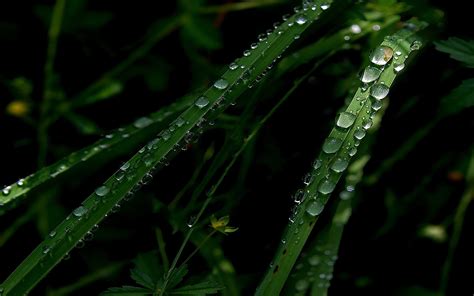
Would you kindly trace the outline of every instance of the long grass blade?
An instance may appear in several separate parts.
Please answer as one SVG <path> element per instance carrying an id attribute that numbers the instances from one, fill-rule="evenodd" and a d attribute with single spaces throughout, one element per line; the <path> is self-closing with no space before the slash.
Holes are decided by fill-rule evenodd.
<path id="1" fill-rule="evenodd" d="M 314 226 L 315 222 L 320 214 L 341 177 L 341 173 L 346 169 L 351 159 L 355 154 L 360 143 L 366 134 L 366 130 L 370 125 L 371 118 L 382 105 L 382 99 L 387 96 L 389 89 L 401 68 L 404 67 L 409 54 L 418 49 L 421 45 L 420 41 L 416 40 L 415 32 L 424 24 L 409 23 L 407 27 L 392 36 L 388 36 L 372 53 L 370 59 L 373 64 L 365 70 L 362 80 L 364 84 L 358 89 L 346 110 L 338 116 L 336 125 L 324 143 L 318 159 L 314 162 L 313 169 L 308 176 L 307 187 L 297 193 L 295 199 L 299 204 L 291 215 L 289 224 L 283 236 L 272 263 L 256 292 L 256 295 L 278 295 L 283 287 L 288 276 L 302 250 L 305 243 Z"/>

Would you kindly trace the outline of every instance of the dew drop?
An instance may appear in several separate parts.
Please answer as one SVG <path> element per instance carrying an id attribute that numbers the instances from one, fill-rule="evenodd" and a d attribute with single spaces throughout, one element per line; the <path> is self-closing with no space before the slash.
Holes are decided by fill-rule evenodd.
<path id="1" fill-rule="evenodd" d="M 319 159 L 318 159 L 314 161 L 313 164 L 313 168 L 316 170 L 320 168 L 322 164 L 322 161 Z"/>
<path id="2" fill-rule="evenodd" d="M 318 216 L 322 212 L 324 208 L 324 204 L 322 204 L 319 200 L 315 200 L 310 203 L 306 209 L 306 213 L 313 217 Z"/>
<path id="3" fill-rule="evenodd" d="M 2 193 L 5 197 L 6 196 L 10 194 L 11 188 L 12 187 L 8 186 L 4 188 L 3 187 Z"/>
<path id="4" fill-rule="evenodd" d="M 335 188 L 336 184 L 333 182 L 327 179 L 321 182 L 318 188 L 318 191 L 323 194 L 328 194 L 332 192 Z"/>
<path id="5" fill-rule="evenodd" d="M 361 27 L 357 24 L 353 24 L 352 26 L 351 24 L 350 30 L 353 34 L 357 34 L 361 33 Z"/>
<path id="6" fill-rule="evenodd" d="M 364 138 L 366 134 L 366 130 L 364 129 L 357 129 L 354 133 L 354 137 L 359 140 L 363 139 Z"/>
<path id="7" fill-rule="evenodd" d="M 402 62 L 398 62 L 400 63 L 395 63 L 394 66 L 394 71 L 397 73 L 401 71 L 405 68 L 405 64 Z"/>
<path id="8" fill-rule="evenodd" d="M 363 120 L 362 125 L 363 128 L 367 130 L 371 127 L 373 123 L 371 119 L 365 119 L 367 120 Z"/>
<path id="9" fill-rule="evenodd" d="M 338 117 L 336 123 L 337 126 L 343 128 L 348 128 L 354 124 L 356 117 L 354 114 L 347 112 L 341 112 Z"/>
<path id="10" fill-rule="evenodd" d="M 375 83 L 371 88 L 370 92 L 371 96 L 378 100 L 381 100 L 387 96 L 389 92 L 389 88 L 384 84 L 380 83 Z"/>
<path id="11" fill-rule="evenodd" d="M 383 104 L 382 101 L 376 100 L 372 105 L 372 109 L 376 111 L 380 110 Z"/>
<path id="12" fill-rule="evenodd" d="M 418 41 L 420 40 L 416 40 L 414 41 L 413 41 L 410 47 L 411 50 L 416 51 L 414 50 L 419 50 L 422 45 L 422 42 Z"/>
<path id="13" fill-rule="evenodd" d="M 24 183 L 24 179 L 19 179 L 16 184 L 17 184 L 18 187 L 20 187 L 24 186 L 25 182 Z"/>
<path id="14" fill-rule="evenodd" d="M 349 163 L 348 161 L 342 158 L 338 158 L 332 163 L 331 168 L 332 170 L 338 173 L 340 173 L 344 171 L 347 167 Z"/>
<path id="15" fill-rule="evenodd" d="M 307 19 L 305 15 L 299 15 L 295 18 L 297 19 L 295 20 L 297 24 L 302 25 L 306 23 L 307 21 Z"/>
<path id="16" fill-rule="evenodd" d="M 227 80 L 223 79 L 221 79 L 217 80 L 214 84 L 214 87 L 218 89 L 223 90 L 227 88 L 229 84 Z"/>
<path id="17" fill-rule="evenodd" d="M 308 260 L 309 264 L 312 266 L 316 266 L 321 263 L 321 259 L 318 255 L 315 255 L 311 256 Z"/>
<path id="18" fill-rule="evenodd" d="M 99 196 L 104 196 L 108 194 L 110 190 L 107 186 L 102 186 L 98 187 L 95 191 L 95 194 Z"/>
<path id="19" fill-rule="evenodd" d="M 392 48 L 385 46 L 379 46 L 371 53 L 370 58 L 371 62 L 377 65 L 385 65 L 391 59 L 393 55 L 393 52 Z"/>
<path id="20" fill-rule="evenodd" d="M 123 164 L 120 168 L 122 171 L 126 171 L 130 166 L 130 162 L 127 162 Z"/>
<path id="21" fill-rule="evenodd" d="M 199 97 L 195 102 L 195 105 L 199 108 L 201 109 L 205 107 L 209 104 L 209 102 L 207 98 L 203 96 Z"/>
<path id="22" fill-rule="evenodd" d="M 153 123 L 153 120 L 147 117 L 142 117 L 138 119 L 133 124 L 135 128 L 143 128 L 147 126 L 148 126 Z"/>
<path id="23" fill-rule="evenodd" d="M 50 247 L 46 245 L 44 247 L 43 245 L 42 252 L 44 254 L 45 254 L 49 253 L 50 249 Z"/>
<path id="24" fill-rule="evenodd" d="M 230 64 L 229 67 L 230 70 L 236 70 L 238 68 L 238 64 L 234 62 Z"/>
<path id="25" fill-rule="evenodd" d="M 88 209 L 87 208 L 83 206 L 81 206 L 77 207 L 77 208 L 73 210 L 73 215 L 77 217 L 81 217 L 88 212 Z"/>
<path id="26" fill-rule="evenodd" d="M 181 117 L 178 117 L 175 121 L 175 125 L 178 127 L 180 127 L 184 125 L 185 124 L 185 120 Z"/>
<path id="27" fill-rule="evenodd" d="M 307 290 L 309 287 L 309 282 L 305 279 L 301 279 L 297 281 L 295 285 L 295 289 L 300 292 Z"/>
<path id="28" fill-rule="evenodd" d="M 348 153 L 350 157 L 351 155 L 351 157 L 353 156 L 357 153 L 357 149 L 358 148 L 354 147 L 350 149 Z"/>
<path id="29" fill-rule="evenodd" d="M 190 216 L 188 220 L 186 226 L 187 224 L 187 227 L 191 228 L 195 225 L 197 217 L 196 219 L 196 216 L 192 215 L 194 216 Z"/>
<path id="30" fill-rule="evenodd" d="M 296 204 L 300 204 L 304 199 L 304 195 L 305 195 L 303 190 L 301 189 L 299 189 L 295 194 L 293 197 L 293 199 Z"/>
<path id="31" fill-rule="evenodd" d="M 243 53 L 244 56 L 247 57 L 251 55 L 251 51 L 249 50 L 245 50 Z"/>
<path id="32" fill-rule="evenodd" d="M 322 150 L 326 153 L 331 154 L 329 153 L 334 153 L 339 150 L 342 144 L 342 142 L 341 140 L 337 138 L 330 137 L 326 139 L 323 145 Z"/>
<path id="33" fill-rule="evenodd" d="M 381 26 L 377 24 L 376 24 L 372 26 L 372 30 L 375 31 L 379 31 L 381 28 Z"/>
<path id="34" fill-rule="evenodd" d="M 54 238 L 56 235 L 57 234 L 55 230 L 53 230 L 49 233 L 49 237 L 52 238 Z"/>
<path id="35" fill-rule="evenodd" d="M 323 11 L 329 9 L 330 8 L 330 4 L 321 4 L 321 6 L 320 6 Z"/>
<path id="36" fill-rule="evenodd" d="M 378 79 L 382 71 L 382 70 L 376 67 L 370 65 L 366 67 L 360 79 L 363 83 L 369 83 L 374 81 Z"/>

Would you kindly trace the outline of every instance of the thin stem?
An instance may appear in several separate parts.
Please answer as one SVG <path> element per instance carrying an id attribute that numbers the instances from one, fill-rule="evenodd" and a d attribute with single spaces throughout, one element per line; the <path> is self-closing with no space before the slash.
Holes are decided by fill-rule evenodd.
<path id="1" fill-rule="evenodd" d="M 183 262 L 182 264 L 184 265 L 185 264 L 196 254 L 198 250 L 202 248 L 202 246 L 218 231 L 214 230 L 208 234 L 205 238 L 195 249 Z"/>

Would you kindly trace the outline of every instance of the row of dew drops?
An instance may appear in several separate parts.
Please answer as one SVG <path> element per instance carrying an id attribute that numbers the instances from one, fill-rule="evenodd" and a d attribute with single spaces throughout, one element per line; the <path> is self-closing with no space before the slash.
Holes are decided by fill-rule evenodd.
<path id="1" fill-rule="evenodd" d="M 169 128 L 160 133 L 157 138 L 149 142 L 146 146 L 139 150 L 139 154 L 143 154 L 142 160 L 147 167 L 153 166 L 154 162 L 151 153 L 146 152 L 157 149 L 160 141 L 165 141 L 169 140 L 175 130 L 191 123 L 180 116 L 170 124 Z M 111 192 L 118 183 L 125 179 L 130 181 L 134 179 L 134 169 L 140 165 L 140 161 L 130 161 L 122 165 L 119 170 L 113 175 L 116 181 L 110 186 L 105 184 L 99 187 L 95 190 L 96 204 L 100 201 L 106 202 L 107 195 Z M 173 148 L 173 152 L 180 150 L 186 150 L 189 145 L 197 140 L 197 135 L 203 132 L 204 128 L 208 125 L 212 125 L 212 122 L 207 122 L 206 118 L 202 118 L 196 123 L 197 131 L 187 131 L 185 135 L 183 143 L 177 145 Z M 304 1 L 302 8 L 298 7 L 294 9 L 296 13 L 301 13 L 296 17 L 294 22 L 289 22 L 287 26 L 290 27 L 295 23 L 299 25 L 304 25 L 307 21 L 304 11 L 309 9 L 316 10 L 317 8 L 315 4 L 309 1 Z M 66 220 L 77 219 L 77 221 L 87 218 L 89 213 L 95 210 L 97 206 L 88 207 L 84 204 L 73 210 Z M 149 183 L 153 177 L 153 172 L 159 167 L 154 167 L 136 184 L 124 198 L 125 201 L 131 199 L 135 193 L 140 189 L 142 185 Z M 139 129 L 145 128 L 156 121 L 147 117 L 141 117 L 134 122 L 133 127 Z M 225 78 L 219 78 L 213 85 L 214 89 L 230 92 L 229 83 Z M 76 247 L 83 248 L 85 241 L 92 240 L 95 231 L 99 228 L 96 224 L 92 230 L 87 232 L 84 237 L 77 242 Z M 243 72 L 236 84 L 242 82 L 250 88 L 254 85 L 248 80 L 253 70 L 252 68 Z M 194 106 L 200 109 L 207 107 L 210 103 L 209 99 L 203 95 L 198 97 L 194 103 Z M 272 68 L 281 55 L 280 55 L 257 77 L 254 82 L 259 82 Z M 217 108 L 224 107 L 225 97 L 221 96 L 214 105 L 211 111 L 216 111 Z M 269 30 L 264 34 L 257 35 L 259 42 L 267 42 L 267 37 L 275 31 Z M 252 50 L 256 49 L 260 44 L 252 42 L 250 50 L 244 51 L 243 55 L 246 57 L 252 55 Z M 245 65 L 239 65 L 237 60 L 229 65 L 230 70 L 244 69 Z M 67 166 L 63 164 L 52 173 L 52 177 L 54 177 L 67 169 Z M 274 28 L 278 35 L 282 34 L 285 28 L 278 23 L 274 23 Z M 48 245 L 44 245 L 42 251 L 44 255 L 51 254 L 52 247 Z M 121 206 L 119 202 L 111 209 L 111 213 L 118 212 Z M 49 239 L 54 239 L 57 233 L 55 229 L 49 233 Z M 119 129 L 122 138 L 127 138 L 129 134 L 123 133 L 124 129 Z M 329 4 L 324 4 L 320 6 L 321 10 L 325 10 L 329 8 Z M 158 165 L 169 165 L 165 157 Z M 10 188 L 4 188 L 3 193 L 5 195 L 9 194 Z M 115 134 L 110 134 L 105 137 L 110 140 L 115 137 Z M 93 149 L 104 149 L 109 147 L 100 145 Z M 286 21 L 289 19 L 289 15 L 285 15 L 282 20 Z M 65 229 L 66 233 L 70 233 L 72 226 Z M 23 186 L 21 179 L 17 184 Z M 63 259 L 68 259 L 70 255 L 66 255 Z"/>
<path id="2" fill-rule="evenodd" d="M 402 51 L 395 51 L 387 46 L 379 46 L 371 53 L 369 58 L 371 63 L 365 68 L 360 77 L 362 84 L 362 90 L 366 91 L 370 88 L 370 96 L 372 99 L 372 110 L 367 118 L 363 116 L 361 127 L 357 127 L 353 134 L 354 138 L 354 146 L 347 146 L 348 154 L 351 157 L 357 153 L 357 147 L 365 136 L 367 130 L 373 125 L 372 120 L 376 113 L 382 106 L 382 100 L 389 94 L 389 87 L 382 82 L 377 82 L 386 65 L 393 59 L 394 64 L 393 68 L 396 73 L 400 72 L 405 66 L 403 61 L 409 56 L 405 55 L 401 60 Z M 353 126 L 357 118 L 356 114 L 344 111 L 339 114 L 336 119 L 336 126 L 341 129 L 346 131 Z M 323 144 L 322 149 L 325 154 L 330 155 L 334 155 L 343 147 L 343 140 L 335 137 L 328 137 Z M 344 172 L 347 168 L 349 164 L 350 158 L 337 157 L 333 157 L 332 161 L 329 166 L 329 171 L 338 174 Z M 313 217 L 319 215 L 323 210 L 324 206 L 315 194 L 312 202 L 307 205 L 306 213 Z M 318 174 L 323 162 L 320 158 L 313 163 L 313 170 L 303 178 L 304 185 L 308 186 L 315 178 Z M 330 194 L 335 188 L 336 184 L 330 180 L 328 176 L 321 181 L 318 187 L 318 192 L 324 195 Z M 297 206 L 304 201 L 308 192 L 301 189 L 296 192 L 293 199 Z M 418 50 L 421 45 L 421 41 L 415 40 L 412 44 L 410 50 Z M 350 193 L 354 190 L 350 186 L 345 194 L 341 195 L 341 198 L 346 199 L 350 198 Z M 290 222 L 294 222 L 295 213 L 294 211 L 290 217 Z"/>

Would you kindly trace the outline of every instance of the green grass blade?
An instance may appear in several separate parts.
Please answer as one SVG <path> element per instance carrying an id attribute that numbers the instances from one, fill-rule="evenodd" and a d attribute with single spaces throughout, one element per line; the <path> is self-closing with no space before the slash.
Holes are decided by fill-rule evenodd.
<path id="1" fill-rule="evenodd" d="M 136 154 L 77 208 L 34 250 L 0 286 L 6 295 L 15 295 L 27 293 L 78 243 L 92 228 L 103 220 L 122 200 L 128 193 L 141 184 L 143 177 L 148 178 L 151 171 L 162 165 L 166 165 L 169 158 L 180 151 L 197 135 L 203 132 L 206 121 L 214 118 L 233 101 L 246 90 L 262 80 L 266 74 L 284 52 L 289 45 L 303 33 L 327 6 L 323 5 L 321 10 L 322 1 L 315 1 L 310 7 L 306 7 L 306 11 L 299 12 L 288 18 L 273 31 L 259 37 L 259 42 L 249 50 L 225 72 L 219 80 L 200 97 L 196 100 L 195 104 L 182 113 L 169 127 Z"/>
<path id="2" fill-rule="evenodd" d="M 319 157 L 314 164 L 314 168 L 310 173 L 311 179 L 306 188 L 298 193 L 298 205 L 290 218 L 290 222 L 282 238 L 282 242 L 278 248 L 272 264 L 256 291 L 256 295 L 278 295 L 283 287 L 292 268 L 301 252 L 306 241 L 313 228 L 314 224 L 336 186 L 341 176 L 341 172 L 346 168 L 365 134 L 370 119 L 382 105 L 381 99 L 386 96 L 400 68 L 405 62 L 409 54 L 420 46 L 420 42 L 415 40 L 415 24 L 411 24 L 392 36 L 386 37 L 380 46 L 374 50 L 375 55 L 371 59 L 377 65 L 385 64 L 380 74 L 370 86 L 365 84 L 357 90 L 345 112 L 340 115 L 337 125 L 333 128 L 325 142 Z"/>
<path id="3" fill-rule="evenodd" d="M 139 118 L 132 124 L 107 135 L 103 138 L 93 144 L 75 152 L 53 164 L 40 170 L 29 176 L 20 179 L 15 183 L 4 187 L 0 196 L 0 215 L 13 208 L 24 199 L 31 192 L 47 182 L 51 182 L 80 166 L 86 165 L 91 161 L 103 160 L 114 154 L 129 152 L 145 140 L 150 138 L 162 128 L 180 113 L 192 104 L 194 99 L 193 95 L 189 95 L 166 107 L 145 117 Z"/>

